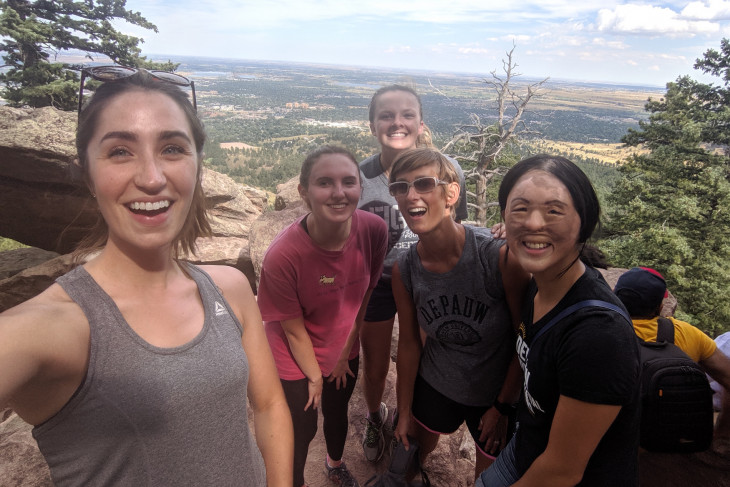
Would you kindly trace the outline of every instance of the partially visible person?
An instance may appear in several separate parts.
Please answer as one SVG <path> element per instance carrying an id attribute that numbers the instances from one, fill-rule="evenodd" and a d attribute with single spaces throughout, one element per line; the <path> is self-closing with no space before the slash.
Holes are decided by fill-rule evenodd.
<path id="1" fill-rule="evenodd" d="M 27 422 L 35 426 L 32 433 L 49 466 L 55 486 L 164 486 L 226 485 L 290 487 L 293 437 L 291 419 L 265 336 L 258 308 L 247 278 L 235 268 L 223 266 L 195 266 L 180 259 L 195 249 L 196 238 L 210 234 L 201 182 L 202 157 L 205 134 L 192 104 L 180 87 L 191 83 L 179 75 L 108 65 L 85 70 L 81 80 L 91 77 L 103 82 L 80 112 L 76 140 L 78 159 L 73 165 L 86 183 L 99 209 L 99 221 L 76 255 L 97 255 L 60 278 L 39 296 L 0 314 L 0 405 L 8 404 Z M 249 429 L 247 400 L 254 411 L 255 437 Z"/>
<path id="2" fill-rule="evenodd" d="M 714 393 L 713 398 L 713 407 L 715 411 L 720 411 L 722 408 L 722 403 L 729 393 L 723 394 L 723 388 L 717 381 L 710 377 L 710 385 Z M 722 352 L 725 356 L 730 356 L 730 332 L 726 332 L 716 337 L 715 342 L 718 350 Z"/>
<path id="3" fill-rule="evenodd" d="M 499 204 L 506 227 L 509 256 L 534 276 L 522 309 L 517 348 L 524 373 L 524 389 L 518 409 L 518 428 L 513 438 L 489 469 L 482 473 L 476 485 L 480 487 L 527 486 L 634 486 L 638 484 L 639 394 L 638 382 L 639 364 L 638 346 L 631 324 L 621 303 L 597 270 L 582 260 L 587 243 L 599 221 L 600 210 L 599 201 L 589 180 L 577 166 L 565 158 L 547 155 L 538 155 L 521 161 L 507 171 L 499 190 Z M 585 300 L 598 300 L 608 303 L 608 307 L 586 306 Z M 568 309 L 580 302 L 584 307 Z"/>
<path id="4" fill-rule="evenodd" d="M 418 237 L 408 229 L 397 202 L 388 192 L 388 182 L 392 164 L 398 155 L 408 149 L 431 146 L 430 132 L 424 124 L 421 101 L 418 95 L 412 88 L 401 85 L 388 85 L 377 90 L 369 103 L 369 120 L 371 132 L 381 146 L 381 152 L 367 158 L 360 163 L 363 188 L 359 208 L 377 215 L 385 221 L 389 234 L 389 250 L 385 260 L 383 272 L 369 302 L 361 332 L 363 360 L 363 392 L 368 410 L 362 442 L 365 457 L 373 463 L 381 459 L 385 448 L 383 429 L 388 416 L 388 408 L 382 400 L 388 371 L 391 362 L 390 349 L 396 307 L 391 286 L 392 268 L 398 257 L 417 241 Z M 467 206 L 465 196 L 453 210 L 457 221 L 467 218 Z M 461 193 L 465 194 L 464 174 L 457 162 L 449 157 L 457 172 Z"/>
<path id="5" fill-rule="evenodd" d="M 411 231 L 419 237 L 418 243 L 401 255 L 393 268 L 393 288 L 399 319 L 397 398 L 399 416 L 395 436 L 407 449 L 410 445 L 409 435 L 418 441 L 422 463 L 435 448 L 440 435 L 454 433 L 465 421 L 474 440 L 476 448 L 475 476 L 487 467 L 506 443 L 508 418 L 520 394 L 521 374 L 514 349 L 516 324 L 512 323 L 511 314 L 517 319 L 529 277 L 508 254 L 504 241 L 494 240 L 488 229 L 461 225 L 454 220 L 454 211 L 461 197 L 458 175 L 450 161 L 435 149 L 418 148 L 405 151 L 397 157 L 390 174 L 390 192 L 395 198 Z"/>
<path id="6" fill-rule="evenodd" d="M 359 486 L 342 460 L 348 429 L 348 404 L 355 386 L 359 367 L 359 333 L 369 297 L 381 273 L 387 246 L 387 232 L 383 221 L 375 215 L 357 209 L 361 188 L 359 167 L 353 155 L 340 147 L 322 146 L 309 154 L 302 165 L 298 190 L 310 211 L 281 232 L 267 249 L 262 266 L 258 300 L 277 367 L 294 423 L 294 487 L 304 487 L 304 469 L 310 443 L 317 431 L 317 409 L 322 406 L 324 436 L 327 449 L 325 470 L 331 482 L 344 487 Z"/>
<path id="7" fill-rule="evenodd" d="M 730 454 L 730 381 L 730 359 L 717 346 L 716 342 L 699 329 L 686 322 L 670 317 L 674 327 L 674 343 L 694 361 L 698 363 L 710 377 L 723 387 L 718 392 L 721 405 L 713 437 L 713 449 Z M 656 270 L 644 267 L 635 267 L 620 276 L 615 286 L 614 291 L 631 315 L 635 332 L 640 339 L 650 342 L 655 342 L 657 338 L 658 320 L 667 288 L 663 276 Z"/>

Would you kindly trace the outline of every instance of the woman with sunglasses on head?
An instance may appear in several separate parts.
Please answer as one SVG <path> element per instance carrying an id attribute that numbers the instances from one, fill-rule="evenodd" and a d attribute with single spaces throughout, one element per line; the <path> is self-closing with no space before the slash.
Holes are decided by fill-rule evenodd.
<path id="1" fill-rule="evenodd" d="M 421 100 L 412 88 L 400 85 L 391 85 L 380 88 L 373 96 L 369 105 L 369 120 L 371 132 L 381 146 L 381 152 L 363 160 L 360 164 L 363 186 L 359 208 L 374 213 L 385 221 L 389 231 L 389 249 L 382 274 L 369 302 L 361 332 L 363 359 L 363 390 L 368 411 L 362 443 L 365 456 L 370 462 L 376 462 L 381 458 L 385 448 L 383 428 L 388 416 L 388 408 L 382 401 L 387 375 L 391 361 L 390 356 L 391 342 L 396 308 L 391 287 L 391 275 L 392 267 L 398 256 L 419 239 L 407 228 L 397 202 L 388 192 L 388 179 L 394 159 L 403 151 L 417 147 L 431 146 L 429 132 L 423 121 Z M 462 197 L 455 211 L 456 220 L 467 218 L 466 199 Z M 464 176 L 456 160 L 449 159 L 458 173 L 461 193 L 465 195 Z"/>
<path id="2" fill-rule="evenodd" d="M 394 436 L 406 446 L 410 446 L 409 435 L 419 442 L 422 460 L 436 447 L 440 434 L 451 434 L 465 421 L 477 447 L 475 473 L 479 473 L 490 464 L 506 441 L 509 415 L 519 395 L 521 380 L 518 361 L 514 352 L 515 328 L 511 316 L 519 316 L 519 308 L 529 277 L 508 255 L 503 241 L 494 240 L 489 229 L 466 226 L 456 222 L 453 213 L 460 198 L 458 175 L 449 160 L 433 148 L 417 148 L 400 153 L 391 169 L 389 187 L 410 229 L 420 240 L 400 256 L 393 269 L 393 290 L 398 312 L 400 330 L 397 361 L 397 393 L 399 417 Z"/>
<path id="3" fill-rule="evenodd" d="M 518 162 L 504 177 L 499 190 L 499 203 L 506 228 L 510 257 L 533 275 L 522 310 L 517 347 L 525 378 L 523 395 L 519 407 L 517 432 L 495 462 L 476 482 L 479 487 L 528 486 L 573 486 L 608 487 L 637 485 L 639 361 L 637 343 L 631 320 L 619 300 L 589 260 L 601 255 L 586 244 L 599 221 L 600 205 L 590 181 L 576 165 L 562 157 L 539 155 Z"/>
<path id="4" fill-rule="evenodd" d="M 292 424 L 253 294 L 245 276 L 234 268 L 222 266 L 194 266 L 179 259 L 195 250 L 196 237 L 210 235 L 200 177 L 205 133 L 192 105 L 179 85 L 185 85 L 185 77 L 169 78 L 130 68 L 108 67 L 99 73 L 85 73 L 104 82 L 80 112 L 76 140 L 78 158 L 72 165 L 88 187 L 99 209 L 98 223 L 77 251 L 78 256 L 97 254 L 67 274 L 40 295 L 0 315 L 0 404 L 8 403 L 23 419 L 35 426 L 33 432 L 56 485 L 185 485 L 290 486 L 292 462 Z M 248 427 L 247 400 L 254 411 L 255 437 Z"/>
<path id="5" fill-rule="evenodd" d="M 294 422 L 294 487 L 304 486 L 304 471 L 309 445 L 317 431 L 317 410 L 321 403 L 326 447 L 325 472 L 333 483 L 345 487 L 359 486 L 342 460 L 348 427 L 348 404 L 356 383 L 359 366 L 359 333 L 368 299 L 380 275 L 387 246 L 387 232 L 383 221 L 376 216 L 357 209 L 361 188 L 359 168 L 354 156 L 345 149 L 329 146 L 323 146 L 308 155 L 301 168 L 298 191 L 311 211 L 282 231 L 271 244 L 264 257 L 258 296 L 258 302 L 265 320 L 267 334 Z"/>

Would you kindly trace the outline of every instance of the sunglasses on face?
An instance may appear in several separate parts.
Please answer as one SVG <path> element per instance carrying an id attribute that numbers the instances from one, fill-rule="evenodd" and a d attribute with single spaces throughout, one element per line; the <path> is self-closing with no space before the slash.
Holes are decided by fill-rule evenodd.
<path id="1" fill-rule="evenodd" d="M 449 184 L 445 181 L 441 180 L 436 177 L 422 177 L 416 179 L 411 182 L 401 181 L 394 182 L 389 184 L 389 192 L 394 197 L 401 197 L 407 195 L 411 187 L 413 187 L 417 193 L 421 194 L 433 191 L 437 185 L 444 185 Z"/>
<path id="2" fill-rule="evenodd" d="M 156 80 L 183 87 L 191 86 L 192 94 L 192 101 L 194 109 L 197 111 L 197 103 L 194 82 L 183 76 L 170 72 L 155 70 L 148 70 L 141 68 L 109 65 L 86 68 L 81 69 L 81 79 L 80 84 L 78 113 L 80 114 L 82 108 L 84 87 L 86 78 L 91 78 L 97 81 L 104 82 L 111 82 L 120 80 L 131 76 L 141 71 L 146 72 Z"/>

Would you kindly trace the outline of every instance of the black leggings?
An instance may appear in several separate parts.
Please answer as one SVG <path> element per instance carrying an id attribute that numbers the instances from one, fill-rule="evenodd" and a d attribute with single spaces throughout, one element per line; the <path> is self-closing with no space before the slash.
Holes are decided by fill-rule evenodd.
<path id="1" fill-rule="evenodd" d="M 348 417 L 348 405 L 354 389 L 359 369 L 359 356 L 347 362 L 355 377 L 347 377 L 347 387 L 336 389 L 335 381 L 331 382 L 324 378 L 321 400 L 321 406 L 323 417 L 323 429 L 328 454 L 331 459 L 336 461 L 342 459 L 349 424 Z M 294 487 L 301 487 L 304 483 L 304 471 L 309 445 L 317 431 L 317 411 L 310 406 L 305 412 L 304 407 L 309 399 L 308 384 L 308 378 L 293 381 L 281 380 L 288 405 L 291 413 L 294 429 Z"/>

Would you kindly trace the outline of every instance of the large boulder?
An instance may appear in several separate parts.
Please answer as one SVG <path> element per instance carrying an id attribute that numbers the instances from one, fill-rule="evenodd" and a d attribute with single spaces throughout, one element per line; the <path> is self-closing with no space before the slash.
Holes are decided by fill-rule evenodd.
<path id="1" fill-rule="evenodd" d="M 71 252 L 97 219 L 98 209 L 87 188 L 82 183 L 69 179 L 69 167 L 76 154 L 74 144 L 77 114 L 49 108 L 33 109 L 19 109 L 2 106 L 0 110 L 0 236 L 10 238 L 36 248 L 63 254 Z M 250 224 L 263 212 L 267 205 L 268 193 L 262 190 L 238 184 L 228 176 L 203 168 L 203 186 L 213 234 L 212 238 L 199 239 L 197 254 L 188 258 L 195 263 L 232 265 L 242 271 L 254 286 L 256 278 L 250 257 L 248 241 Z M 43 267 L 23 276 L 11 277 L 22 269 L 36 263 L 28 260 L 23 264 L 19 259 L 6 272 L 0 267 L 0 279 L 15 279 L 10 282 L 0 281 L 0 306 L 17 303 L 33 296 L 51 284 L 63 267 Z M 17 252 L 11 259 L 22 255 Z"/>
<path id="2" fill-rule="evenodd" d="M 0 236 L 11 238 L 31 246 L 60 253 L 70 252 L 96 218 L 88 190 L 81 184 L 70 181 L 68 167 L 76 153 L 74 145 L 76 114 L 57 110 L 53 108 L 23 109 L 0 107 Z"/>
<path id="3" fill-rule="evenodd" d="M 303 204 L 298 189 L 299 181 L 299 177 L 297 176 L 288 181 L 277 185 L 277 191 L 275 199 L 274 208 L 276 211 L 280 211 L 286 208 Z"/>
<path id="4" fill-rule="evenodd" d="M 229 176 L 203 168 L 203 186 L 209 218 L 213 234 L 213 238 L 201 238 L 196 241 L 197 251 L 195 255 L 186 257 L 188 261 L 199 264 L 229 265 L 238 269 L 246 275 L 255 290 L 256 276 L 249 252 L 249 240 L 250 228 L 266 207 L 268 195 L 265 191 L 236 183 Z"/>
<path id="5" fill-rule="evenodd" d="M 0 407 L 0 484 L 4 487 L 52 487 L 49 469 L 30 432 L 31 427 L 23 421 L 11 410 Z"/>
<path id="6" fill-rule="evenodd" d="M 281 230 L 309 211 L 296 190 L 298 183 L 298 177 L 277 186 L 276 211 L 266 211 L 250 226 L 249 245 L 250 257 L 257 280 L 260 276 L 261 266 L 265 252 L 271 242 Z"/>
<path id="7" fill-rule="evenodd" d="M 3 252 L 0 252 L 0 281 L 12 276 L 28 268 L 41 264 L 58 256 L 57 253 L 31 247 L 20 248 Z"/>
<path id="8" fill-rule="evenodd" d="M 24 270 L 0 281 L 0 312 L 5 310 L 31 298 L 43 291 L 53 283 L 57 277 L 64 274 L 72 269 L 74 265 L 70 254 L 65 254 Z"/>

